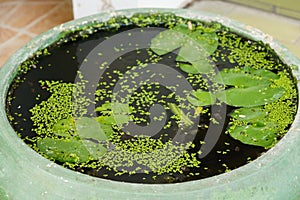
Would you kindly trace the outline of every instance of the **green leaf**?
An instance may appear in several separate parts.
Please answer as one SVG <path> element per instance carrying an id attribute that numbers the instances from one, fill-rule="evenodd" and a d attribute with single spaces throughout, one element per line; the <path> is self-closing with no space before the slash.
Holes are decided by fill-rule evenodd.
<path id="1" fill-rule="evenodd" d="M 179 52 L 178 57 L 177 56 L 176 61 L 186 62 L 190 62 L 191 63 L 194 61 L 200 60 L 207 59 L 208 56 L 214 53 L 218 46 L 218 38 L 216 34 L 217 33 L 211 32 L 213 33 L 208 33 L 202 34 L 198 32 L 194 32 L 188 35 L 186 40 Z"/>
<path id="2" fill-rule="evenodd" d="M 85 147 L 89 152 L 91 156 L 95 159 L 97 159 L 104 155 L 104 154 L 109 150 L 102 145 L 88 140 L 83 140 L 83 143 Z"/>
<path id="3" fill-rule="evenodd" d="M 244 67 L 244 70 L 249 73 L 251 73 L 257 76 L 259 76 L 264 79 L 271 80 L 275 80 L 279 78 L 279 77 L 280 76 L 275 73 L 271 71 L 263 69 L 254 69 L 250 67 Z"/>
<path id="4" fill-rule="evenodd" d="M 216 50 L 218 46 L 218 37 L 216 33 L 214 32 L 205 33 L 201 34 L 199 32 L 195 31 L 189 35 L 191 38 L 195 39 L 200 47 L 205 50 L 205 51 L 208 56 L 213 54 Z"/>
<path id="5" fill-rule="evenodd" d="M 239 126 L 231 127 L 229 130 L 229 134 L 234 138 L 242 142 L 242 143 L 251 145 L 260 146 L 267 148 L 271 148 L 276 143 L 277 139 L 276 134 L 277 130 L 278 129 L 274 128 L 274 124 L 268 123 L 264 126 L 254 126 L 256 125 Z"/>
<path id="6" fill-rule="evenodd" d="M 83 144 L 82 141 L 74 139 L 67 139 L 69 140 L 64 139 L 44 138 L 37 141 L 37 146 L 41 152 L 48 156 L 49 157 L 61 162 L 79 163 L 88 161 L 89 160 L 93 158 L 94 157 L 90 155 L 90 153 Z"/>
<path id="7" fill-rule="evenodd" d="M 179 63 L 180 68 L 185 72 L 193 74 L 205 73 L 209 73 L 213 69 L 213 65 L 211 65 L 206 53 L 201 47 L 193 45 L 192 43 L 186 43 L 186 44 L 182 46 L 176 59 L 176 61 L 182 61 L 186 63 Z"/>
<path id="8" fill-rule="evenodd" d="M 175 114 L 184 124 L 184 125 L 189 126 L 193 125 L 193 123 L 189 118 L 176 104 L 172 103 L 168 103 L 169 108 L 170 108 L 174 115 Z"/>
<path id="9" fill-rule="evenodd" d="M 268 70 L 262 69 L 255 69 L 248 67 L 243 67 L 245 68 L 231 69 L 225 69 L 215 76 L 214 79 L 215 82 L 227 85 L 231 85 L 237 87 L 249 87 L 259 85 L 267 85 L 271 84 L 272 80 L 278 79 L 279 77 L 278 75 Z"/>
<path id="10" fill-rule="evenodd" d="M 118 115 L 113 115 L 113 116 L 115 120 L 115 124 L 119 125 L 129 123 L 127 122 L 132 121 L 132 119 L 130 115 L 128 114 L 123 115 L 125 114 L 116 114 Z"/>
<path id="11" fill-rule="evenodd" d="M 230 85 L 238 87 L 248 87 L 260 85 L 270 85 L 271 83 L 269 80 L 261 78 L 252 74 L 245 73 L 244 71 L 238 71 L 235 69 L 228 69 L 230 70 L 224 69 L 217 75 L 216 76 L 214 79 L 215 82 L 227 85 Z"/>
<path id="12" fill-rule="evenodd" d="M 131 109 L 128 104 L 118 103 L 120 102 L 115 102 L 113 103 L 112 104 L 113 115 L 116 124 L 122 124 L 127 123 L 132 120 L 130 114 L 132 110 Z"/>
<path id="13" fill-rule="evenodd" d="M 114 125 L 127 123 L 132 120 L 130 115 L 131 109 L 129 106 L 129 105 L 117 102 L 112 102 L 114 103 L 108 102 L 107 102 L 94 110 L 100 112 L 100 116 L 97 117 L 97 121 L 102 124 L 107 125 Z"/>
<path id="14" fill-rule="evenodd" d="M 214 53 L 218 46 L 218 38 L 215 32 L 202 34 L 199 32 L 194 32 L 186 36 L 186 40 L 179 52 L 178 56 L 175 61 L 185 62 L 189 62 L 191 63 L 196 61 L 201 60 L 207 59 L 208 56 Z"/>
<path id="15" fill-rule="evenodd" d="M 268 119 L 268 113 L 261 107 L 256 107 L 252 108 L 241 108 L 234 111 L 231 115 L 234 118 L 233 123 L 230 123 L 231 125 L 228 130 L 229 134 L 234 138 L 245 144 L 260 146 L 267 148 L 270 148 L 276 144 L 277 138 L 278 127 L 277 127 L 276 123 L 272 122 Z"/>
<path id="16" fill-rule="evenodd" d="M 112 116 L 99 116 L 96 118 L 97 120 L 100 124 L 108 125 L 112 126 L 110 125 L 116 124 L 116 122 L 114 116 L 110 115 Z"/>
<path id="17" fill-rule="evenodd" d="M 240 108 L 235 110 L 230 116 L 240 121 L 249 122 L 251 122 L 265 119 L 267 116 L 269 114 L 260 107 L 253 107 L 251 108 Z"/>
<path id="18" fill-rule="evenodd" d="M 113 102 L 112 105 L 112 107 L 113 113 L 117 115 L 118 114 L 127 114 L 131 112 L 131 110 L 128 104 L 121 103 L 117 102 Z"/>
<path id="19" fill-rule="evenodd" d="M 263 105 L 270 103 L 278 99 L 284 94 L 285 90 L 282 88 L 272 88 L 268 86 L 264 85 L 257 85 L 257 86 L 245 88 L 235 88 L 229 89 L 224 91 L 225 95 L 218 95 L 219 100 L 223 101 L 229 105 L 239 107 L 251 107 Z"/>
<path id="20" fill-rule="evenodd" d="M 194 98 L 190 96 L 187 97 L 188 101 L 192 104 L 196 106 L 205 106 L 214 104 L 216 101 L 216 96 L 209 92 L 203 91 L 199 89 L 199 90 L 194 91 L 190 94 L 197 98 Z"/>
<path id="21" fill-rule="evenodd" d="M 218 46 L 218 38 L 215 32 L 202 33 L 202 31 L 192 31 L 188 29 L 187 25 L 177 25 L 173 30 L 169 30 L 161 32 L 154 38 L 152 39 L 150 47 L 153 51 L 159 55 L 163 55 L 176 49 L 181 47 L 177 56 L 176 61 L 181 62 L 185 62 L 179 64 L 181 69 L 185 72 L 193 74 L 204 73 L 209 73 L 213 68 L 209 61 L 208 56 L 212 54 L 216 50 Z"/>
<path id="22" fill-rule="evenodd" d="M 187 100 L 192 104 L 195 106 L 206 106 L 206 103 L 204 103 L 195 98 L 191 97 L 192 96 L 187 96 Z"/>
<path id="23" fill-rule="evenodd" d="M 58 136 L 70 137 L 71 135 L 72 137 L 71 132 L 75 130 L 75 122 L 74 118 L 70 117 L 70 118 L 59 120 L 52 128 L 54 134 Z"/>
<path id="24" fill-rule="evenodd" d="M 192 33 L 193 32 L 189 29 L 187 24 L 178 24 L 180 25 L 176 25 L 172 30 L 177 31 L 183 34 L 183 35 L 187 35 Z"/>
<path id="25" fill-rule="evenodd" d="M 159 55 L 163 55 L 172 51 L 178 48 L 183 44 L 185 39 L 184 34 L 181 33 L 181 32 L 173 30 L 167 30 L 161 32 L 154 38 L 151 41 L 150 47 L 152 51 Z"/>
<path id="26" fill-rule="evenodd" d="M 82 118 L 78 118 L 75 122 L 75 126 L 79 136 L 82 138 L 93 139 L 99 141 L 107 140 L 108 139 L 104 131 L 96 120 L 92 118 L 84 117 L 80 117 Z"/>
<path id="27" fill-rule="evenodd" d="M 114 132 L 113 127 L 112 129 L 112 125 L 107 125 L 99 123 L 99 124 L 101 128 L 104 132 L 107 137 L 109 138 Z"/>
<path id="28" fill-rule="evenodd" d="M 176 59 L 176 61 L 188 62 L 192 63 L 199 60 L 207 59 L 208 55 L 204 49 L 200 46 L 198 46 L 196 42 L 191 40 L 192 41 L 187 41 L 181 48 Z"/>
<path id="29" fill-rule="evenodd" d="M 185 63 L 180 63 L 179 65 L 181 70 L 187 73 L 194 74 L 198 74 L 200 70 L 200 69 L 195 66 L 191 64 Z"/>
<path id="30" fill-rule="evenodd" d="M 202 59 L 204 60 L 199 60 L 192 63 L 194 64 L 184 63 L 179 63 L 179 66 L 181 70 L 187 73 L 194 74 L 200 74 L 198 73 L 206 74 L 212 71 L 213 70 L 213 66 L 209 63 L 208 59 Z"/>
<path id="31" fill-rule="evenodd" d="M 105 102 L 105 103 L 95 109 L 95 111 L 102 112 L 109 112 L 107 111 L 111 112 L 111 103 L 109 102 Z"/>

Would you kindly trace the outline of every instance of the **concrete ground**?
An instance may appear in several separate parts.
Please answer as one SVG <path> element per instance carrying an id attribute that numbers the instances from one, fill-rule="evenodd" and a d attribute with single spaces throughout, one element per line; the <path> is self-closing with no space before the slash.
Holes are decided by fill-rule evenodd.
<path id="1" fill-rule="evenodd" d="M 264 11 L 236 4 L 219 1 L 212 0 L 208 1 L 200 1 L 195 0 L 193 3 L 187 6 L 188 9 L 198 10 L 208 12 L 219 14 L 229 18 L 231 18 L 243 23 L 254 27 L 272 36 L 273 37 L 286 47 L 300 59 L 300 20 L 293 19 L 288 17 L 278 15 Z"/>
<path id="2" fill-rule="evenodd" d="M 72 10 L 72 5 L 71 0 L 0 0 L 0 66 L 2 66 L 9 57 L 15 51 L 35 36 L 57 25 L 73 19 Z M 300 58 L 300 20 L 296 20 L 291 18 L 277 15 L 260 10 L 235 4 L 212 0 L 196 0 L 187 6 L 187 9 L 199 10 L 219 14 L 236 20 L 248 25 L 255 27 L 272 36 L 284 45 L 297 56 Z"/>

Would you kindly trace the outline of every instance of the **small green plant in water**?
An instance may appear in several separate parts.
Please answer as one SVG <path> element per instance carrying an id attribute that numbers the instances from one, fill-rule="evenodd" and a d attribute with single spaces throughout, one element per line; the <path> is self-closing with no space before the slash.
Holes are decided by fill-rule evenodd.
<path id="1" fill-rule="evenodd" d="M 230 88 L 216 94 L 219 100 L 233 106 L 238 107 L 251 107 L 255 106 L 264 105 L 273 102 L 281 97 L 285 92 L 284 88 L 279 86 L 275 87 L 272 84 L 275 80 L 279 78 L 276 74 L 270 71 L 261 69 L 257 70 L 247 68 L 249 67 L 243 67 L 245 68 L 225 69 L 219 73 L 214 80 L 218 83 L 223 84 Z"/>
<path id="2" fill-rule="evenodd" d="M 40 81 L 41 87 L 49 91 L 50 97 L 36 105 L 30 110 L 33 129 L 37 136 L 29 139 L 34 149 L 48 158 L 58 162 L 69 168 L 81 171 L 87 169 L 89 174 L 101 174 L 103 169 L 114 172 L 114 176 L 127 175 L 131 176 L 139 173 L 150 174 L 154 173 L 153 179 L 168 175 L 165 181 L 169 182 L 178 181 L 173 178 L 174 174 L 187 177 L 196 176 L 205 176 L 199 170 L 207 171 L 209 176 L 230 170 L 227 163 L 221 163 L 222 167 L 213 172 L 212 166 L 202 167 L 207 164 L 198 157 L 201 152 L 198 147 L 205 143 L 198 138 L 204 136 L 209 128 L 207 121 L 217 125 L 219 119 L 210 115 L 211 107 L 226 105 L 231 107 L 233 111 L 225 116 L 229 122 L 224 136 L 237 140 L 243 144 L 270 149 L 284 135 L 292 122 L 297 109 L 295 102 L 297 98 L 297 92 L 289 71 L 281 70 L 285 67 L 276 57 L 272 57 L 272 50 L 259 42 L 251 41 L 231 33 L 229 29 L 215 23 L 205 25 L 199 22 L 181 18 L 171 14 L 165 14 L 141 15 L 137 14 L 130 18 L 123 17 L 111 19 L 107 22 L 84 25 L 81 30 L 62 33 L 67 36 L 58 41 L 59 45 L 82 38 L 86 39 L 99 30 L 117 31 L 122 28 L 120 24 L 140 27 L 155 26 L 163 26 L 168 28 L 151 39 L 150 46 L 147 50 L 147 59 L 141 61 L 137 59 L 136 63 L 124 67 L 129 70 L 123 73 L 122 69 L 114 69 L 105 62 L 101 64 L 100 69 L 108 68 L 105 75 L 107 79 L 100 79 L 95 94 L 95 99 L 91 100 L 84 96 L 84 89 L 87 82 L 83 80 L 76 84 L 59 81 Z M 182 96 L 176 96 L 177 85 L 169 85 L 164 89 L 169 92 L 161 93 L 162 87 L 159 82 L 151 83 L 147 80 L 142 80 L 140 88 L 130 88 L 128 82 L 132 81 L 137 84 L 139 77 L 133 68 L 140 68 L 145 72 L 149 71 L 147 63 L 155 64 L 174 54 L 178 54 L 173 58 L 175 69 L 182 74 L 178 75 L 189 82 L 193 89 L 184 91 Z M 170 118 L 163 127 L 160 135 L 148 136 L 141 131 L 137 135 L 121 130 L 132 123 L 147 127 L 150 121 L 159 122 L 163 121 L 166 117 Z M 51 48 L 37 52 L 37 57 L 24 63 L 19 69 L 25 73 L 30 72 L 30 67 L 38 65 L 39 57 L 52 55 Z M 127 91 L 132 94 L 117 101 L 113 101 L 113 88 L 118 81 L 122 82 L 120 92 Z M 151 114 L 150 107 L 159 103 L 166 111 L 156 116 Z M 98 105 L 93 113 L 88 113 L 87 108 L 90 104 Z M 150 78 L 163 77 L 162 73 L 153 74 L 149 73 Z M 198 140 L 184 143 L 185 139 L 195 136 Z M 229 147 L 225 150 L 215 152 L 226 155 L 230 151 Z M 201 117 L 197 128 L 194 121 L 201 114 Z M 216 70 L 224 62 L 230 66 L 221 67 L 220 71 Z M 177 140 L 172 140 L 177 129 L 178 127 Z M 192 127 L 196 127 L 198 131 L 191 131 Z M 225 146 L 230 146 L 229 142 L 225 142 Z M 115 46 L 114 50 L 123 49 Z"/>
<path id="3" fill-rule="evenodd" d="M 173 103 L 169 103 L 169 105 L 168 103 L 169 107 L 173 113 L 173 114 L 177 116 L 180 122 L 181 122 L 186 126 L 190 126 L 194 124 L 189 118 L 177 105 Z"/>
<path id="4" fill-rule="evenodd" d="M 276 123 L 268 119 L 268 113 L 261 107 L 254 107 L 252 108 L 241 108 L 234 111 L 231 115 L 234 121 L 234 125 L 231 126 L 228 130 L 229 134 L 234 138 L 246 144 L 260 146 L 267 148 L 273 147 L 277 140 L 278 127 L 277 127 Z"/>
<path id="5" fill-rule="evenodd" d="M 152 39 L 150 48 L 157 54 L 160 56 L 173 51 L 180 48 L 178 55 L 176 59 L 179 63 L 181 70 L 187 73 L 195 74 L 202 73 L 208 73 L 212 71 L 213 67 L 208 58 L 217 49 L 218 45 L 218 38 L 216 34 L 213 29 L 208 29 L 200 26 L 193 29 L 187 25 L 181 24 L 176 26 L 172 29 L 161 32 L 154 38 Z M 192 24 L 189 21 L 188 24 Z"/>
<path id="6" fill-rule="evenodd" d="M 236 107 L 246 107 L 244 108 L 236 109 L 231 116 L 233 121 L 231 124 L 235 124 L 228 129 L 228 133 L 234 138 L 245 144 L 247 144 L 269 148 L 276 144 L 279 129 L 277 126 L 275 121 L 268 118 L 269 113 L 261 109 L 261 106 L 274 102 L 282 97 L 286 92 L 282 85 L 276 85 L 274 81 L 278 80 L 280 77 L 276 74 L 268 70 L 260 69 L 257 70 L 246 67 L 242 68 L 224 69 L 213 78 L 213 81 L 220 84 L 226 84 L 224 85 L 230 89 L 223 90 L 219 90 L 215 93 L 198 90 L 191 93 L 191 95 L 187 97 L 190 102 L 191 103 L 197 106 L 205 106 L 214 104 L 217 100 Z M 241 113 L 238 116 L 237 113 Z"/>

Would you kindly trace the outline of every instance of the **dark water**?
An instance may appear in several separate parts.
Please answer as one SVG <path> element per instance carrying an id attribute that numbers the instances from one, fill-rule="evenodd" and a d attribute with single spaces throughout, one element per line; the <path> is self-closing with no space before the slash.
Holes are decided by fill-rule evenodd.
<path id="1" fill-rule="evenodd" d="M 37 58 L 38 62 L 35 68 L 30 70 L 28 73 L 18 75 L 24 82 L 14 80 L 10 88 L 7 100 L 7 115 L 15 117 L 11 123 L 14 129 L 18 132 L 25 142 L 31 145 L 31 142 L 24 138 L 33 138 L 38 137 L 36 133 L 32 131 L 33 123 L 30 119 L 31 115 L 29 110 L 36 105 L 49 98 L 51 94 L 41 87 L 38 80 L 57 80 L 69 83 L 75 82 L 78 70 L 91 51 L 112 34 L 100 31 L 85 39 L 80 39 L 77 41 L 59 45 L 54 45 L 48 48 L 52 55 Z M 214 125 L 214 130 L 222 132 L 215 146 L 208 155 L 200 159 L 201 163 L 200 168 L 184 168 L 182 173 L 175 173 L 158 175 L 154 173 L 146 174 L 142 173 L 133 175 L 126 174 L 119 176 L 115 176 L 113 171 L 108 170 L 104 168 L 96 170 L 88 167 L 75 167 L 76 170 L 96 177 L 121 181 L 143 183 L 164 183 L 179 182 L 202 179 L 223 173 L 227 170 L 232 170 L 244 165 L 260 156 L 266 150 L 261 147 L 244 144 L 232 138 L 229 134 L 225 134 L 226 129 L 230 119 L 228 115 L 236 108 L 224 104 L 218 105 L 214 105 L 214 113 L 218 117 L 224 119 L 224 124 L 218 125 Z M 118 76 L 108 77 L 105 72 L 112 74 L 112 70 L 118 70 L 123 74 L 127 71 L 126 66 L 136 66 L 136 59 L 145 60 L 149 58 L 146 47 L 141 49 L 129 51 L 122 55 L 122 59 L 115 59 L 102 75 L 101 80 L 99 74 L 103 73 L 99 69 L 99 65 L 109 58 L 102 57 L 100 58 L 88 59 L 89 70 L 84 71 L 84 75 L 89 77 L 93 80 L 100 80 L 109 82 L 114 79 L 118 80 Z M 207 115 L 200 116 L 199 125 L 203 125 L 197 130 L 197 134 L 193 136 L 193 142 L 196 146 L 187 150 L 190 153 L 198 152 L 201 147 L 200 141 L 204 140 L 208 129 L 203 127 L 210 124 L 210 117 Z M 176 65 L 175 59 L 176 55 L 176 51 L 165 55 L 158 63 L 171 67 L 186 78 L 188 75 L 180 70 Z M 232 67 L 235 65 L 220 59 L 215 64 L 219 70 Z M 178 126 L 174 122 L 172 127 L 166 131 L 167 135 L 164 139 L 167 140 L 174 137 L 174 133 L 178 130 Z M 87 92 L 101 88 L 101 86 L 95 86 L 92 81 L 87 84 Z M 167 95 L 171 92 L 164 87 L 160 87 L 158 96 Z M 121 28 L 118 33 L 129 30 L 134 27 Z M 95 115 L 92 108 L 88 108 L 88 115 Z M 107 98 L 95 103 L 100 106 L 105 100 L 110 100 Z M 159 132 L 152 138 L 157 138 L 163 133 Z M 129 38 L 124 37 L 124 43 L 128 43 Z M 189 173 L 199 173 L 199 175 L 190 176 Z M 168 102 L 175 102 L 175 99 L 170 98 Z M 172 114 L 169 110 L 166 115 L 171 116 Z M 158 177 L 155 180 L 151 177 L 155 175 Z M 147 28 L 144 28 L 144 32 L 147 32 Z M 213 107 L 207 107 L 211 111 Z M 149 41 L 151 38 L 144 38 Z M 109 175 L 104 178 L 104 174 Z M 35 98 L 40 95 L 38 100 Z M 134 102 L 131 106 L 135 107 Z M 198 89 L 196 86 L 192 89 Z M 145 110 L 149 110 L 149 106 Z"/>

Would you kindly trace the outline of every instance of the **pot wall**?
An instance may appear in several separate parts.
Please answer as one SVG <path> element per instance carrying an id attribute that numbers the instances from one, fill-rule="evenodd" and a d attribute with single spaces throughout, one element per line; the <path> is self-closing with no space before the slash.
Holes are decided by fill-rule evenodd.
<path id="1" fill-rule="evenodd" d="M 208 21 L 217 21 L 229 27 L 234 31 L 255 40 L 261 40 L 270 45 L 287 64 L 300 66 L 300 61 L 287 50 L 270 37 L 251 27 L 243 25 L 226 18 L 206 13 L 183 10 L 159 9 L 134 9 L 100 14 L 76 20 L 57 27 L 39 36 L 17 51 L 0 70 L 0 187 L 0 199 L 86 199 L 152 199 L 156 198 L 163 199 L 277 199 L 300 199 L 300 169 L 300 144 L 300 117 L 299 110 L 291 128 L 284 138 L 273 148 L 256 160 L 246 165 L 228 173 L 201 180 L 174 184 L 150 185 L 118 182 L 96 178 L 75 172 L 64 168 L 42 157 L 25 144 L 16 134 L 8 122 L 5 111 L 5 98 L 10 83 L 15 76 L 18 64 L 25 60 L 36 51 L 45 47 L 58 39 L 62 31 L 79 27 L 94 20 L 104 21 L 115 15 L 123 15 L 130 16 L 136 12 L 172 12 L 180 16 Z M 298 68 L 292 71 L 299 82 L 300 76 Z"/>

